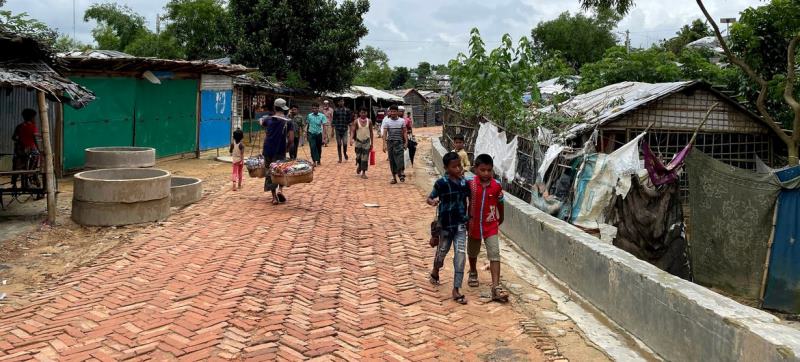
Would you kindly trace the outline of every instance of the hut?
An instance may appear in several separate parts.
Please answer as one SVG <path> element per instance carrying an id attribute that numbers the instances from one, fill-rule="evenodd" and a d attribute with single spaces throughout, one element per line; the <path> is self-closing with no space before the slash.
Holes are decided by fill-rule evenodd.
<path id="1" fill-rule="evenodd" d="M 0 47 L 4 50 L 0 56 L 0 86 L 3 90 L 0 100 L 0 159 L 11 161 L 14 153 L 14 145 L 10 142 L 21 117 L 22 110 L 26 108 L 37 110 L 40 122 L 38 126 L 42 137 L 42 163 L 32 170 L 13 170 L 10 162 L 2 162 L 0 177 L 5 178 L 32 177 L 38 180 L 40 185 L 26 189 L 12 184 L 10 189 L 0 188 L 0 205 L 5 205 L 2 198 L 5 193 L 15 197 L 21 193 L 47 193 L 48 222 L 55 222 L 55 160 L 61 157 L 56 146 L 62 142 L 61 131 L 63 124 L 61 109 L 57 104 L 62 103 L 77 109 L 85 106 L 95 98 L 92 92 L 60 75 L 58 71 L 64 71 L 62 66 L 49 47 L 30 37 L 0 31 Z"/>
<path id="2" fill-rule="evenodd" d="M 312 104 L 320 98 L 312 90 L 288 87 L 280 83 L 261 78 L 254 78 L 248 75 L 240 75 L 233 78 L 234 86 L 233 90 L 234 100 L 233 121 L 234 127 L 241 127 L 246 134 L 250 134 L 252 142 L 252 136 L 260 130 L 256 120 L 271 112 L 273 103 L 276 98 L 284 98 L 289 104 L 298 106 L 300 113 L 305 114 L 310 112 Z"/>
<path id="3" fill-rule="evenodd" d="M 426 112 L 426 117 L 427 125 L 441 125 L 443 117 L 443 94 L 433 91 L 419 91 L 425 97 L 427 101 Z"/>
<path id="4" fill-rule="evenodd" d="M 539 111 L 552 112 L 556 110 L 565 116 L 580 118 L 582 122 L 569 126 L 561 135 L 564 140 L 575 145 L 581 145 L 596 133 L 598 152 L 610 153 L 649 128 L 645 140 L 657 155 L 668 159 L 688 144 L 693 132 L 699 127 L 707 112 L 716 104 L 707 121 L 699 130 L 694 147 L 718 160 L 739 168 L 755 170 L 759 160 L 769 165 L 776 163 L 774 150 L 779 143 L 776 134 L 755 114 L 736 101 L 707 83 L 698 81 L 653 84 L 634 82 L 617 83 L 573 98 L 557 105 L 544 108 Z M 687 190 L 684 177 L 682 189 Z"/>
<path id="5" fill-rule="evenodd" d="M 404 103 L 406 107 L 406 112 L 411 112 L 414 124 L 414 126 L 419 127 L 427 124 L 429 122 L 427 111 L 429 105 L 428 101 L 420 92 L 415 89 L 402 90 L 392 91 L 391 93 L 404 99 Z M 433 119 L 429 120 L 433 122 Z"/>
<path id="6" fill-rule="evenodd" d="M 79 110 L 64 109 L 63 115 L 64 119 L 63 170 L 75 170 L 84 166 L 84 148 L 102 146 L 138 146 L 155 148 L 159 157 L 193 154 L 197 155 L 200 151 L 229 145 L 232 117 L 232 76 L 243 74 L 252 70 L 240 65 L 222 64 L 212 61 L 196 61 L 172 60 L 137 57 L 114 51 L 92 50 L 62 54 L 58 57 L 70 69 L 67 73 L 71 80 L 93 90 L 99 99 L 89 106 Z"/>
<path id="7" fill-rule="evenodd" d="M 403 98 L 387 91 L 379 90 L 375 88 L 366 86 L 353 86 L 346 90 L 341 92 L 334 92 L 326 94 L 327 97 L 335 99 L 344 99 L 348 101 L 348 108 L 351 104 L 354 109 L 366 108 L 370 110 L 370 117 L 374 118 L 380 110 L 383 110 L 392 105 L 400 105 L 405 102 Z"/>

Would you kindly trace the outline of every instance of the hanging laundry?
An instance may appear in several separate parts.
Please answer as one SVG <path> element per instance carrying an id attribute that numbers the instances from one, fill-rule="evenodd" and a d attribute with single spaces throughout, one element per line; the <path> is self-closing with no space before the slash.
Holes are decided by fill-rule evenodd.
<path id="1" fill-rule="evenodd" d="M 684 149 L 677 153 L 667 165 L 664 165 L 661 161 L 652 151 L 647 142 L 642 142 L 642 153 L 644 157 L 644 163 L 650 178 L 654 185 L 658 186 L 675 182 L 680 178 L 679 172 L 683 165 L 687 156 L 693 147 L 691 143 L 684 147 Z"/>

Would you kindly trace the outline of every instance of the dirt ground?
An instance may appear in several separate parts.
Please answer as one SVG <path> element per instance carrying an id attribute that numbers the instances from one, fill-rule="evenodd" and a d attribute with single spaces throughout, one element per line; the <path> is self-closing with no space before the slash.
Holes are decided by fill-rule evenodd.
<path id="1" fill-rule="evenodd" d="M 89 262 L 101 254 L 119 245 L 127 242 L 141 230 L 152 227 L 158 227 L 158 223 L 151 223 L 118 227 L 87 227 L 76 224 L 70 219 L 72 192 L 72 177 L 59 179 L 58 209 L 57 222 L 53 228 L 42 223 L 46 214 L 46 204 L 44 199 L 38 201 L 22 199 L 23 203 L 14 200 L 5 210 L 0 211 L 0 298 L 0 302 L 16 305 L 25 303 L 25 290 L 35 289 L 48 280 L 55 279 L 79 266 Z M 204 197 L 211 197 L 228 186 L 228 179 L 230 172 L 230 164 L 216 161 L 217 151 L 210 151 L 202 154 L 200 159 L 179 159 L 159 161 L 156 167 L 170 171 L 175 175 L 197 177 L 204 180 Z M 7 205 L 10 199 L 6 197 L 3 201 Z M 220 150 L 220 154 L 226 154 L 228 150 Z"/>

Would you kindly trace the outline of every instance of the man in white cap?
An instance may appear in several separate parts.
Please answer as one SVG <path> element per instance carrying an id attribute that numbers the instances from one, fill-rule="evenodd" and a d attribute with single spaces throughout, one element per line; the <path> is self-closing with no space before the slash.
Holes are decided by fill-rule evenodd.
<path id="1" fill-rule="evenodd" d="M 323 103 L 323 108 L 322 113 L 326 116 L 329 127 L 326 130 L 327 134 L 326 140 L 333 140 L 334 132 L 332 126 L 334 109 L 332 108 L 329 100 L 325 100 Z M 325 146 L 329 145 L 326 142 L 324 145 Z"/>
<path id="2" fill-rule="evenodd" d="M 286 113 L 289 109 L 285 100 L 281 98 L 274 100 L 274 115 L 262 118 L 260 122 L 266 133 L 263 148 L 263 153 L 265 165 L 267 169 L 264 189 L 272 193 L 272 204 L 286 203 L 286 199 L 282 192 L 282 187 L 272 182 L 269 170 L 270 164 L 276 161 L 285 159 L 287 151 L 294 143 L 294 127 L 290 119 L 286 118 Z"/>

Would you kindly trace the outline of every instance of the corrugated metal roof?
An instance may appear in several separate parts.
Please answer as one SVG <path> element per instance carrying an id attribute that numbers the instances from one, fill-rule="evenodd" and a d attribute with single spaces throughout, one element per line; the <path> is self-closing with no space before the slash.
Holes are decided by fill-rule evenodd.
<path id="1" fill-rule="evenodd" d="M 141 57 L 136 57 L 120 52 L 104 50 L 92 50 L 88 51 L 63 53 L 58 56 L 72 72 L 87 71 L 128 71 L 132 72 L 157 71 L 187 72 L 191 73 L 235 75 L 244 74 L 256 70 L 237 64 L 221 64 L 210 61 L 195 60 L 195 61 Z"/>
<path id="2" fill-rule="evenodd" d="M 404 99 L 401 97 L 397 96 L 385 91 L 379 90 L 375 88 L 366 86 L 353 86 L 346 90 L 341 92 L 331 92 L 326 94 L 326 96 L 334 98 L 343 98 L 354 99 L 362 97 L 370 97 L 376 101 L 382 100 L 390 102 L 403 103 Z"/>
<path id="3" fill-rule="evenodd" d="M 697 81 L 682 81 L 684 82 L 661 83 L 623 82 L 607 86 L 588 93 L 579 95 L 561 103 L 556 107 L 550 106 L 540 109 L 539 112 L 552 112 L 557 108 L 559 113 L 571 117 L 581 117 L 585 122 L 572 127 L 564 133 L 567 139 L 572 138 L 589 130 L 602 125 L 644 105 L 680 91 L 698 83 Z"/>

